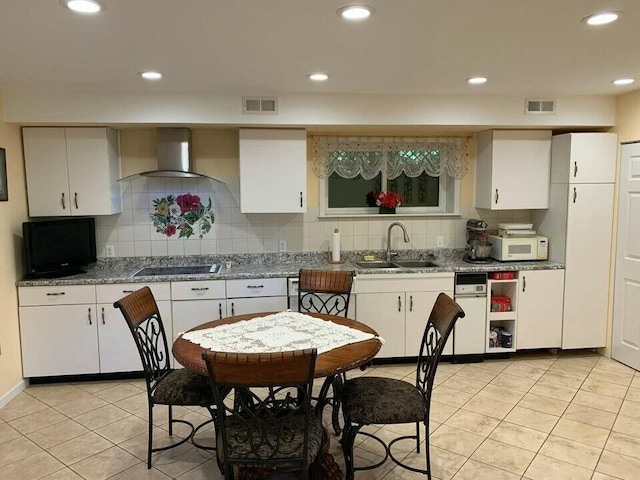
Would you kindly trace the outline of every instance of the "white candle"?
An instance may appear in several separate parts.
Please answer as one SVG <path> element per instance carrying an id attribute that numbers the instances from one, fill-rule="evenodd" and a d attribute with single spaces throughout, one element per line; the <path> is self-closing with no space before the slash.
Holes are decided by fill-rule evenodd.
<path id="1" fill-rule="evenodd" d="M 340 260 L 340 234 L 338 229 L 336 228 L 334 231 L 332 241 L 332 261 L 335 262 L 339 262 Z"/>

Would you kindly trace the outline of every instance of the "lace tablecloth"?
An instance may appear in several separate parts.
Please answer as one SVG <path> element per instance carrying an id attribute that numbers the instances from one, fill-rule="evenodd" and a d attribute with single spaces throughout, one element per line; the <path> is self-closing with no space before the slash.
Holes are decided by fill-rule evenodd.
<path id="1" fill-rule="evenodd" d="M 375 338 L 383 342 L 382 338 L 353 328 L 320 319 L 297 312 L 287 311 L 211 328 L 193 331 L 182 334 L 183 338 L 204 348 L 214 351 L 240 353 L 266 353 L 316 348 L 319 354 L 353 343 Z"/>

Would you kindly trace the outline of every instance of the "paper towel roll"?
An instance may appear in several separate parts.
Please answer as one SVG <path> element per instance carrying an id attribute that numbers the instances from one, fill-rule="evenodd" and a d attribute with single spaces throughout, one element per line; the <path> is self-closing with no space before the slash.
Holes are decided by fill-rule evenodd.
<path id="1" fill-rule="evenodd" d="M 340 234 L 338 229 L 336 228 L 334 231 L 332 241 L 332 261 L 335 262 L 339 262 L 340 260 Z"/>

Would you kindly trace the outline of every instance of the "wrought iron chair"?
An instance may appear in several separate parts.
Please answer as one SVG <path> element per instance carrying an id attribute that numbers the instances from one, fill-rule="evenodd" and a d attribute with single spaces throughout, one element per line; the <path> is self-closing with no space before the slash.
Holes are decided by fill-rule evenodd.
<path id="1" fill-rule="evenodd" d="M 151 459 L 152 453 L 179 446 L 189 440 L 201 448 L 213 449 L 209 447 L 203 447 L 193 442 L 193 437 L 199 429 L 210 422 L 206 422 L 197 427 L 186 421 L 173 418 L 172 406 L 199 406 L 207 408 L 215 419 L 213 408 L 214 400 L 207 378 L 185 369 L 173 370 L 170 365 L 170 352 L 163 323 L 155 300 L 149 287 L 144 287 L 115 302 L 114 306 L 120 310 L 129 327 L 141 358 L 147 387 L 149 433 L 148 442 L 147 468 L 151 468 Z M 179 423 L 188 425 L 191 429 L 190 434 L 180 441 L 164 447 L 153 448 L 153 409 L 154 405 L 168 405 L 169 435 L 173 435 L 173 424 Z"/>
<path id="2" fill-rule="evenodd" d="M 309 478 L 310 466 L 315 477 L 318 470 L 320 453 L 324 436 L 321 420 L 311 413 L 311 396 L 317 350 L 306 350 L 259 354 L 224 353 L 202 350 L 202 357 L 206 364 L 220 420 L 217 432 L 217 455 L 218 463 L 226 479 L 234 478 L 234 467 L 269 468 L 300 472 L 303 478 Z M 234 389 L 234 400 L 225 402 L 225 393 L 229 387 Z"/>
<path id="3" fill-rule="evenodd" d="M 298 311 L 320 313 L 347 317 L 354 273 L 354 271 L 320 270 L 300 269 L 299 274 L 298 301 Z M 321 390 L 319 397 L 323 402 L 317 407 L 320 413 L 328 403 L 332 405 L 332 424 L 336 434 L 341 434 L 341 428 L 339 422 L 340 398 L 343 384 L 346 380 L 346 374 L 326 378 Z M 333 387 L 333 398 L 327 397 L 329 387 Z"/>
<path id="4" fill-rule="evenodd" d="M 389 458 L 397 464 L 406 469 L 425 474 L 431 479 L 431 472 L 429 448 L 429 417 L 431 397 L 434 379 L 444 346 L 458 318 L 462 318 L 466 315 L 459 305 L 444 293 L 440 293 L 428 319 L 422 339 L 417 366 L 415 386 L 402 380 L 369 376 L 361 377 L 347 381 L 344 386 L 342 400 L 345 425 L 341 441 L 344 454 L 347 473 L 346 479 L 353 480 L 355 470 L 366 470 L 379 467 Z M 393 456 L 390 448 L 395 442 L 405 439 L 416 439 L 416 452 L 420 454 L 420 422 L 424 423 L 426 430 L 426 469 L 422 470 L 405 464 Z M 358 468 L 354 467 L 353 449 L 357 433 L 373 438 L 385 448 L 385 457 L 374 465 Z M 416 435 L 398 437 L 386 444 L 376 436 L 360 430 L 363 426 L 373 424 L 403 424 L 416 422 Z"/>

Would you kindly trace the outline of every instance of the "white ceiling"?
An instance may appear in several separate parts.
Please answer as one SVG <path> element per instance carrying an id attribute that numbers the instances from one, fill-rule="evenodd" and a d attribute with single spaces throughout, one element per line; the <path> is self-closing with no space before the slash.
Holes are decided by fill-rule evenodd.
<path id="1" fill-rule="evenodd" d="M 74 14 L 61 6 L 58 0 L 0 0 L 0 89 L 11 90 L 38 88 L 91 92 L 156 92 L 273 95 L 290 93 L 461 94 L 545 96 L 562 95 L 613 95 L 640 88 L 639 0 L 367 0 L 378 12 L 368 22 L 347 23 L 334 13 L 340 6 L 356 2 L 331 0 L 103 0 L 107 11 L 92 17 Z M 607 9 L 625 12 L 615 24 L 593 28 L 580 22 L 586 15 Z M 135 74 L 144 70 L 159 70 L 166 76 L 159 82 L 144 81 Z M 323 70 L 331 75 L 330 81 L 320 84 L 309 82 L 306 74 Z M 465 78 L 476 75 L 489 76 L 489 84 L 473 87 L 466 84 Z M 615 87 L 610 82 L 617 77 L 637 77 L 637 84 L 626 87 Z"/>

